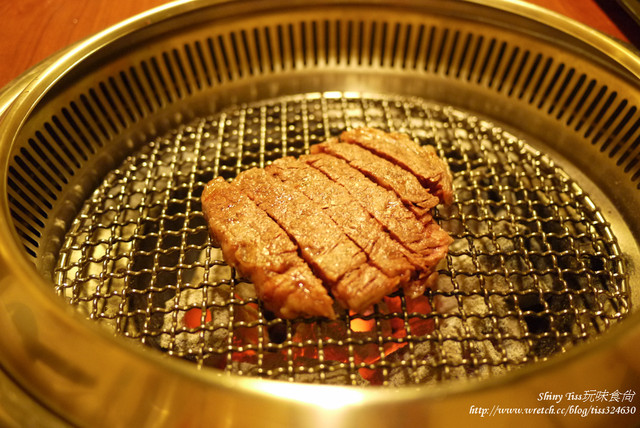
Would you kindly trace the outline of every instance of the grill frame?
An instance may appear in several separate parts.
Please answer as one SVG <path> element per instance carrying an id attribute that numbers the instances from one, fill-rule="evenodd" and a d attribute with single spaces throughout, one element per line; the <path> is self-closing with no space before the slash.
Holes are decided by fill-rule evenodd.
<path id="1" fill-rule="evenodd" d="M 327 93 L 285 97 L 227 109 L 210 118 L 201 118 L 147 144 L 110 173 L 85 204 L 66 234 L 54 273 L 57 293 L 89 318 L 103 323 L 109 330 L 172 355 L 195 361 L 199 368 L 207 365 L 224 366 L 226 372 L 295 381 L 399 384 L 400 379 L 421 384 L 432 378 L 446 380 L 456 377 L 482 378 L 532 362 L 538 362 L 599 334 L 629 313 L 624 261 L 611 230 L 589 196 L 545 156 L 490 123 L 449 108 L 429 104 L 422 100 L 352 94 Z M 199 195 L 205 183 L 218 174 L 230 179 L 252 166 L 262 167 L 281 156 L 307 153 L 311 145 L 339 132 L 342 127 L 363 125 L 413 132 L 416 139 L 434 144 L 453 170 L 458 195 L 453 206 L 437 210 L 435 217 L 457 239 L 440 271 L 440 281 L 421 303 L 434 309 L 430 314 L 414 314 L 401 294 L 396 310 L 382 305 L 365 317 L 344 314 L 337 323 L 274 320 L 249 306 L 260 303 L 227 266 L 218 250 L 209 246 L 207 227 L 200 209 Z M 189 328 L 183 323 L 187 308 L 212 311 L 213 323 Z M 377 327 L 369 335 L 346 327 L 356 320 L 372 320 Z M 388 348 L 407 348 L 387 359 Z M 428 322 L 437 325 L 432 333 L 425 327 Z M 334 336 L 322 332 L 347 330 Z M 280 340 L 267 333 L 277 330 Z M 385 357 L 361 356 L 376 353 Z M 318 355 L 310 350 L 323 349 Z"/>
<path id="2" fill-rule="evenodd" d="M 637 316 L 631 316 L 622 328 L 617 328 L 598 341 L 600 346 L 587 345 L 580 350 L 586 354 L 580 359 L 575 351 L 533 370 L 526 370 L 503 381 L 461 388 L 445 388 L 439 391 L 400 391 L 394 395 L 312 386 L 288 385 L 240 380 L 235 378 L 223 379 L 207 375 L 195 377 L 187 367 L 148 355 L 100 332 L 51 298 L 48 281 L 38 278 L 29 260 L 23 256 L 16 233 L 9 221 L 9 211 L 5 209 L 1 233 L 15 238 L 3 244 L 1 251 L 5 285 L 1 323 L 8 333 L 3 339 L 9 345 L 26 342 L 42 346 L 41 335 L 46 335 L 48 343 L 65 343 L 69 331 L 73 331 L 78 345 L 72 355 L 59 348 L 56 353 L 40 354 L 40 368 L 29 364 L 32 351 L 43 348 L 19 348 L 2 355 L 2 363 L 33 393 L 57 411 L 76 421 L 89 420 L 101 412 L 94 407 L 101 397 L 110 396 L 108 377 L 122 379 L 125 374 L 135 376 L 144 385 L 164 385 L 148 401 L 161 408 L 184 408 L 178 413 L 185 415 L 195 410 L 203 419 L 222 416 L 213 410 L 235 408 L 226 417 L 237 422 L 279 425 L 283 420 L 291 420 L 290 409 L 294 409 L 294 420 L 310 421 L 330 410 L 331 417 L 343 423 L 356 420 L 376 423 L 381 412 L 395 416 L 394 423 L 406 422 L 409 416 L 421 415 L 437 421 L 438 414 L 463 407 L 468 401 L 489 404 L 491 400 L 486 388 L 495 387 L 502 403 L 518 403 L 518 399 L 508 396 L 518 392 L 530 394 L 543 378 L 554 376 L 552 384 L 571 377 L 568 373 L 583 367 L 612 367 L 617 361 L 610 350 L 622 346 L 621 354 L 631 359 L 636 345 L 632 339 L 637 336 Z M 117 46 L 117 40 L 135 33 L 180 11 L 188 13 L 204 3 L 194 2 L 166 7 L 104 33 L 71 49 L 43 68 L 36 79 L 25 83 L 27 90 L 20 93 L 3 118 L 2 138 L 12 142 L 24 123 L 24 119 L 39 108 L 38 103 L 48 87 L 54 87 L 60 78 L 82 58 L 89 63 L 97 58 L 91 55 L 97 46 L 109 45 L 100 52 L 108 57 Z M 579 25 L 539 9 L 505 1 L 498 4 L 502 10 L 513 15 L 526 31 L 536 33 L 543 27 L 544 38 L 551 38 L 588 54 L 593 61 L 614 70 L 618 79 L 635 82 L 638 76 L 638 60 L 629 52 L 605 37 L 588 31 Z M 145 419 L 130 403 L 140 403 L 144 392 L 132 387 L 117 399 L 122 413 L 117 416 L 110 415 L 110 422 L 139 422 Z M 614 198 L 612 205 L 620 205 L 624 215 L 632 213 L 636 194 L 630 194 L 626 207 L 621 203 L 625 198 Z M 631 234 L 615 233 L 625 241 L 620 246 L 635 247 L 633 235 L 637 236 L 637 225 L 630 223 Z M 238 7 L 222 2 L 213 6 L 246 12 L 256 5 L 252 2 L 240 2 Z M 60 356 L 59 351 L 70 364 L 66 373 L 52 370 L 51 363 Z M 459 2 L 447 9 L 450 14 L 470 6 L 486 12 L 486 8 L 473 2 Z M 87 397 L 69 402 L 59 397 L 70 391 L 90 391 Z M 178 397 L 182 388 L 202 394 L 187 404 Z M 28 293 L 30 304 L 40 311 L 17 311 Z M 100 367 L 105 370 L 99 379 L 90 375 L 89 366 Z M 167 126 L 174 112 L 167 112 L 166 116 L 158 119 L 158 127 Z M 594 179 L 598 184 L 607 183 L 605 168 Z M 437 406 L 428 398 L 451 397 Z M 37 326 L 59 326 L 58 331 L 38 330 Z M 97 359 L 87 346 L 98 346 L 101 352 Z M 617 380 L 625 377 L 618 369 L 609 373 Z M 61 376 L 63 382 L 56 387 L 42 379 L 59 381 Z M 487 99 L 500 103 L 492 93 L 486 92 Z M 613 61 L 606 49 L 613 49 L 617 57 Z M 79 373 L 80 385 L 69 379 Z M 615 184 L 611 183 L 601 192 L 607 194 Z M 587 155 L 584 162 L 601 159 Z M 286 87 L 286 75 L 277 83 Z M 416 6 L 408 1 L 398 7 Z M 2 194 L 7 193 L 6 183 L 2 183 Z M 246 406 L 247 412 L 238 411 L 238 406 Z M 525 109 L 521 116 L 536 112 Z M 61 207 L 57 214 L 65 214 L 65 208 Z M 308 394 L 314 396 L 313 400 L 303 398 Z M 615 225 L 627 233 L 625 226 Z M 406 80 L 400 79 L 398 85 L 405 84 Z M 433 97 L 443 96 L 435 91 Z M 441 7 L 444 3 L 432 2 Z M 12 154 L 3 153 L 6 159 Z M 164 377 L 158 380 L 160 371 Z"/>

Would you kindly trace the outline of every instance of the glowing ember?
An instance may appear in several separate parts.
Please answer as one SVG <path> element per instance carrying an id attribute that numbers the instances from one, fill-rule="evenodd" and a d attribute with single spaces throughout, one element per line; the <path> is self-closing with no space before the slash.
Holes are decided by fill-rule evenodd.
<path id="1" fill-rule="evenodd" d="M 207 308 L 203 323 L 203 310 L 200 308 L 192 308 L 185 312 L 184 318 L 184 322 L 186 327 L 192 329 L 197 328 L 204 324 L 208 323 L 212 321 L 212 316 L 211 311 Z"/>
<path id="2" fill-rule="evenodd" d="M 279 323 L 266 326 L 253 322 L 259 319 L 258 308 L 248 304 L 236 315 L 244 322 L 245 326 L 236 326 L 232 343 L 243 351 L 234 353 L 233 360 L 246 363 L 258 364 L 259 353 L 255 351 L 261 343 L 283 343 L 285 348 L 263 354 L 262 365 L 284 366 L 292 362 L 296 365 L 303 365 L 319 358 L 320 348 L 324 360 L 357 365 L 360 376 L 372 384 L 379 384 L 383 381 L 382 368 L 361 367 L 374 364 L 406 346 L 407 342 L 403 340 L 409 336 L 420 336 L 430 333 L 434 327 L 433 321 L 425 316 L 431 312 L 431 307 L 426 296 L 404 301 L 399 297 L 386 297 L 375 309 L 362 314 L 349 313 L 349 322 L 338 321 L 326 321 L 319 323 L 304 321 L 289 323 Z"/>

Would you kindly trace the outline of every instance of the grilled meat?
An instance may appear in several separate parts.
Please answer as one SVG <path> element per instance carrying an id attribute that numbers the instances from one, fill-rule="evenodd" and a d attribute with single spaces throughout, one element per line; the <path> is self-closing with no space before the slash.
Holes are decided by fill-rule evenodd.
<path id="1" fill-rule="evenodd" d="M 284 229 L 297 244 L 303 258 L 328 285 L 334 297 L 345 306 L 358 312 L 365 309 L 377 300 L 396 289 L 400 279 L 386 276 L 374 266 L 368 263 L 367 256 L 316 203 L 297 190 L 296 184 L 284 182 L 272 176 L 262 169 L 253 169 L 244 172 L 237 177 L 235 184 Z"/>
<path id="2" fill-rule="evenodd" d="M 325 153 L 344 160 L 352 167 L 356 169 L 373 181 L 388 190 L 395 192 L 400 199 L 413 211 L 420 217 L 431 215 L 429 211 L 439 203 L 439 199 L 424 188 L 413 174 L 408 174 L 405 169 L 355 144 L 341 144 L 336 138 L 311 147 L 311 153 Z"/>
<path id="3" fill-rule="evenodd" d="M 220 246 L 227 261 L 238 270 L 240 274 L 250 279 L 255 285 L 258 296 L 263 302 L 266 308 L 285 318 L 312 315 L 334 318 L 333 302 L 322 283 L 313 273 L 307 264 L 298 256 L 298 246 L 294 244 L 284 230 L 277 225 L 271 218 L 236 187 L 219 177 L 207 184 L 202 196 L 203 211 L 210 229 L 211 235 Z"/>
<path id="4" fill-rule="evenodd" d="M 359 128 L 343 132 L 340 137 L 341 141 L 360 146 L 372 152 L 401 166 L 416 176 L 420 182 L 444 203 L 450 203 L 453 197 L 452 186 L 452 178 L 447 165 L 437 155 L 433 148 L 416 144 L 406 134 L 396 133 L 388 133 L 372 128 Z"/>
<path id="5" fill-rule="evenodd" d="M 345 132 L 340 137 L 312 147 L 313 154 L 280 159 L 263 169 L 255 168 L 240 173 L 231 184 L 218 177 L 207 185 L 202 197 L 203 209 L 214 241 L 219 244 L 227 261 L 255 284 L 258 294 L 267 308 L 284 318 L 307 316 L 335 317 L 330 294 L 341 306 L 356 312 L 362 312 L 402 286 L 406 296 L 415 297 L 423 293 L 436 277 L 436 265 L 446 254 L 451 238 L 432 218 L 430 211 L 439 202 L 452 200 L 451 176 L 447 167 L 431 150 L 421 147 L 406 136 L 365 128 Z"/>

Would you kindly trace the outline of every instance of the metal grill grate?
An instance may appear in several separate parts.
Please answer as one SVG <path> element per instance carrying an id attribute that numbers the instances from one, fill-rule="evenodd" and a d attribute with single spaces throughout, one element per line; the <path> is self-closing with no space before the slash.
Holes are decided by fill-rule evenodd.
<path id="1" fill-rule="evenodd" d="M 54 275 L 57 292 L 86 315 L 122 335 L 203 367 L 210 366 L 239 374 L 307 382 L 390 385 L 488 377 L 546 358 L 596 336 L 630 312 L 622 257 L 614 237 L 601 213 L 580 187 L 546 157 L 500 128 L 463 112 L 415 98 L 385 97 L 346 93 L 313 93 L 245 105 L 197 120 L 147 144 L 109 174 L 85 204 L 66 235 Z M 287 155 L 296 156 L 307 152 L 310 145 L 358 124 L 406 132 L 423 144 L 433 145 L 450 166 L 454 175 L 455 201 L 450 207 L 439 207 L 434 217 L 456 239 L 445 262 L 440 265 L 440 278 L 434 290 L 428 290 L 423 298 L 408 302 L 400 293 L 390 296 L 367 315 L 342 314 L 338 320 L 280 320 L 261 310 L 251 285 L 241 281 L 223 260 L 220 251 L 210 244 L 199 198 L 205 183 L 217 175 L 231 179 L 241 171 Z"/>

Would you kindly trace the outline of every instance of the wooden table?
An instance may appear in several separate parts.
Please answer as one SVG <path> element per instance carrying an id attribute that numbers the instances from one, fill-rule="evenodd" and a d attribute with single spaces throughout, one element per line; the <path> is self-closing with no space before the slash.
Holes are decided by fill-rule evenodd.
<path id="1" fill-rule="evenodd" d="M 0 0 L 0 88 L 35 64 L 57 51 L 71 44 L 136 14 L 168 2 L 165 0 Z M 624 16 L 621 10 L 608 11 L 615 19 L 615 23 L 600 7 L 599 2 L 609 9 L 614 0 L 582 0 L 578 1 L 556 0 L 527 0 L 533 3 L 570 17 L 624 41 L 630 41 L 620 27 L 620 22 L 629 22 L 629 18 Z"/>

